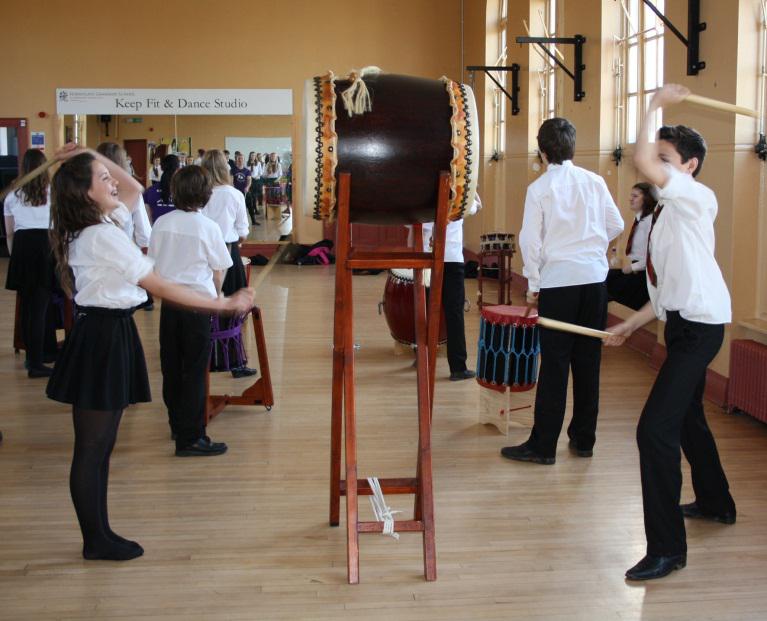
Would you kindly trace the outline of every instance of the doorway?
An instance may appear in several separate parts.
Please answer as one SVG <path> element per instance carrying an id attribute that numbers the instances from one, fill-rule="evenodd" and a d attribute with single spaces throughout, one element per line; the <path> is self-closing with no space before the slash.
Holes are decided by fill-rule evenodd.
<path id="1" fill-rule="evenodd" d="M 148 141 L 145 139 L 125 139 L 123 143 L 126 153 L 130 157 L 133 168 L 133 175 L 145 186 L 147 182 L 147 157 Z"/>

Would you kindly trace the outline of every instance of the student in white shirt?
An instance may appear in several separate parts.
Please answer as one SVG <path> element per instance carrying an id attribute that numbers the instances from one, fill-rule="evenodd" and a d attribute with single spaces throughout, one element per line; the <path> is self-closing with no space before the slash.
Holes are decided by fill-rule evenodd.
<path id="1" fill-rule="evenodd" d="M 153 272 L 153 264 L 108 217 L 120 204 L 133 205 L 142 188 L 124 169 L 94 151 L 67 144 L 56 156 L 65 161 L 53 178 L 51 215 L 52 225 L 51 238 L 62 288 L 73 295 L 78 308 L 75 322 L 55 366 L 46 391 L 49 398 L 72 405 L 75 442 L 70 478 L 70 489 L 83 537 L 83 558 L 97 560 L 128 560 L 141 555 L 144 549 L 138 544 L 120 537 L 111 530 L 107 515 L 107 486 L 110 458 L 123 410 L 128 404 L 150 401 L 150 391 L 142 345 L 132 315 L 134 309 L 146 300 L 146 290 L 177 304 L 210 312 L 247 312 L 253 301 L 252 291 L 243 291 L 230 298 L 210 298 L 184 286 L 169 282 Z"/>
<path id="2" fill-rule="evenodd" d="M 27 357 L 27 373 L 30 378 L 49 377 L 53 369 L 44 365 L 44 352 L 46 348 L 54 355 L 56 347 L 55 330 L 47 323 L 47 313 L 52 291 L 55 285 L 54 266 L 48 235 L 50 224 L 50 176 L 46 172 L 5 197 L 4 214 L 8 248 L 10 255 L 6 285 L 7 289 L 18 292 L 20 303 L 20 316 L 21 330 Z M 28 149 L 22 159 L 21 176 L 27 174 L 45 162 L 45 155 L 37 149 Z"/>
<path id="3" fill-rule="evenodd" d="M 555 118 L 543 122 L 538 134 L 539 151 L 548 167 L 546 172 L 528 187 L 519 242 L 524 262 L 524 274 L 528 279 L 528 303 L 537 304 L 541 316 L 597 329 L 604 329 L 607 317 L 607 294 L 605 282 L 608 270 L 606 253 L 609 242 L 623 231 L 623 221 L 602 177 L 572 164 L 575 145 L 575 128 L 567 119 Z M 534 425 L 528 440 L 520 446 L 505 447 L 501 452 L 505 458 L 542 464 L 554 464 L 558 439 L 564 420 L 569 372 L 573 375 L 573 416 L 567 431 L 571 449 L 580 457 L 591 457 L 594 443 L 599 405 L 599 387 L 601 344 L 598 339 L 542 328 L 540 332 L 541 364 L 535 403 Z"/>
<path id="4" fill-rule="evenodd" d="M 684 518 L 702 518 L 726 524 L 735 523 L 736 509 L 712 434 L 705 420 L 703 400 L 707 367 L 719 350 L 723 340 L 724 325 L 731 322 L 730 295 L 714 255 L 714 222 L 717 212 L 717 198 L 709 188 L 695 180 L 706 154 L 706 143 L 699 133 L 685 126 L 661 127 L 654 145 L 648 142 L 648 121 L 657 109 L 683 101 L 690 92 L 686 87 L 667 84 L 654 95 L 646 112 L 636 145 L 635 163 L 640 172 L 659 189 L 659 203 L 654 215 L 647 259 L 647 274 L 650 302 L 627 320 L 609 330 L 615 335 L 604 342 L 608 345 L 620 345 L 638 328 L 657 317 L 665 322 L 665 339 L 667 354 L 642 412 L 637 429 L 647 547 L 646 556 L 625 574 L 630 581 L 659 578 L 685 566 L 687 549 Z M 695 501 L 680 506 L 682 478 L 680 447 L 690 464 Z"/>
<path id="5" fill-rule="evenodd" d="M 150 181 L 151 185 L 159 184 L 162 176 L 161 159 L 160 157 L 155 157 L 153 160 L 152 166 L 150 170 Z"/>
<path id="6" fill-rule="evenodd" d="M 630 207 L 635 216 L 628 238 L 626 246 L 626 255 L 627 263 L 621 268 L 610 269 L 606 280 L 608 295 L 608 300 L 617 302 L 635 310 L 641 309 L 649 300 L 646 282 L 646 257 L 648 241 L 651 225 L 651 217 L 657 203 L 651 184 L 642 182 L 634 185 L 630 195 Z"/>
<path id="7" fill-rule="evenodd" d="M 223 153 L 216 149 L 207 151 L 203 159 L 202 167 L 210 174 L 213 181 L 213 190 L 209 201 L 202 210 L 203 214 L 217 223 L 221 229 L 224 240 L 231 254 L 232 264 L 226 273 L 222 287 L 222 291 L 226 296 L 247 285 L 246 275 L 239 249 L 240 244 L 246 240 L 249 230 L 244 194 L 232 186 L 230 170 Z M 236 361 L 236 365 L 230 369 L 233 377 L 238 378 L 255 375 L 258 371 L 247 367 L 247 360 L 242 349 L 236 348 L 228 358 Z M 218 356 L 214 351 L 212 370 L 228 370 L 217 364 Z"/>
<path id="8" fill-rule="evenodd" d="M 171 282 L 185 285 L 214 300 L 220 293 L 225 271 L 231 266 L 232 260 L 218 225 L 198 211 L 209 201 L 212 189 L 212 181 L 208 173 L 198 166 L 190 165 L 178 172 L 172 179 L 171 190 L 176 209 L 158 220 L 152 232 L 148 256 L 155 261 L 155 272 Z M 163 378 L 163 397 L 168 413 L 170 427 L 176 443 L 176 456 L 194 456 L 217 455 L 227 451 L 226 443 L 206 442 L 205 414 L 206 398 L 205 375 L 210 359 L 210 315 L 166 304 L 162 304 L 159 333 L 161 366 Z"/>
<path id="9" fill-rule="evenodd" d="M 139 195 L 136 199 L 136 203 L 130 208 L 124 205 L 114 211 L 111 217 L 124 231 L 129 238 L 146 254 L 151 233 L 151 226 L 145 204 L 143 199 L 143 195 Z M 96 150 L 103 155 L 123 168 L 133 176 L 132 172 L 129 170 L 127 153 L 123 147 L 116 143 L 110 142 L 104 142 L 99 144 Z M 151 294 L 142 308 L 146 310 L 153 310 L 153 302 Z"/>
<path id="10" fill-rule="evenodd" d="M 451 381 L 459 381 L 475 377 L 475 372 L 466 368 L 467 358 L 464 319 L 465 289 L 465 271 L 463 251 L 463 219 L 447 223 L 444 263 L 442 301 L 447 337 L 447 355 Z M 426 223 L 422 225 L 423 247 L 425 251 L 431 251 L 433 244 L 432 236 L 434 223 Z M 466 215 L 474 215 L 481 207 L 481 198 L 476 194 L 474 202 Z"/>

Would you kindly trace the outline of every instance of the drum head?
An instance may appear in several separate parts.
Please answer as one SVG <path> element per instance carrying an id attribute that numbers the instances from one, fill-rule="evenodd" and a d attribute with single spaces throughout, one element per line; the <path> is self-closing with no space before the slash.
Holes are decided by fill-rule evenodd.
<path id="1" fill-rule="evenodd" d="M 397 268 L 389 270 L 391 274 L 394 278 L 410 283 L 414 283 L 413 269 L 406 269 Z M 423 274 L 424 286 L 430 287 L 431 273 L 431 269 L 424 269 Z"/>
<path id="2" fill-rule="evenodd" d="M 493 306 L 483 306 L 481 310 L 481 316 L 489 322 L 493 324 L 529 326 L 537 324 L 538 313 L 536 309 L 531 309 L 526 317 L 524 316 L 527 308 L 523 306 L 499 305 Z"/>

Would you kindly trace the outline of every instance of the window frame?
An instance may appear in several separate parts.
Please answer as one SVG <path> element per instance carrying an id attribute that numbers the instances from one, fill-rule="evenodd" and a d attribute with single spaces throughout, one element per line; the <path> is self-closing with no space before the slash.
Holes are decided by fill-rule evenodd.
<path id="1" fill-rule="evenodd" d="M 622 33 L 623 52 L 622 56 L 623 74 L 622 104 L 623 108 L 622 143 L 628 145 L 636 143 L 642 119 L 652 96 L 664 84 L 665 25 L 642 0 L 628 0 L 623 6 Z M 657 110 L 653 121 L 649 127 L 650 134 L 649 139 L 653 142 L 656 131 L 663 123 L 662 110 Z M 656 5 L 661 12 L 665 7 L 665 0 L 656 0 Z"/>

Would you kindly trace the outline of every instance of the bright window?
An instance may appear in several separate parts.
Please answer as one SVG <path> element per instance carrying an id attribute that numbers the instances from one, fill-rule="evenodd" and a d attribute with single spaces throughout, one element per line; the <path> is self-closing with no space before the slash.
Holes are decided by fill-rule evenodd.
<path id="1" fill-rule="evenodd" d="M 648 106 L 653 94 L 663 85 L 664 25 L 658 16 L 641 0 L 626 0 L 622 3 L 624 10 L 624 33 L 625 51 L 624 71 L 626 99 L 626 121 L 625 126 L 627 143 L 635 143 L 643 115 Z M 649 124 L 651 135 L 649 139 L 653 140 L 656 131 L 662 124 L 662 111 L 658 110 Z M 665 0 L 654 0 L 654 4 L 662 14 L 665 8 Z"/>
<path id="2" fill-rule="evenodd" d="M 545 57 L 545 67 L 543 71 L 542 81 L 543 89 L 543 118 L 548 119 L 556 116 L 556 72 L 557 66 L 555 62 L 550 56 Z M 546 0 L 544 20 L 546 27 L 546 36 L 551 37 L 557 36 L 557 0 Z M 555 54 L 555 46 L 550 44 L 546 46 L 551 54 Z"/>
<path id="3" fill-rule="evenodd" d="M 506 147 L 506 131 L 507 97 L 499 87 L 495 85 L 493 91 L 494 113 L 494 152 L 500 154 L 504 152 Z M 498 47 L 498 53 L 495 66 L 505 67 L 507 63 L 507 36 L 508 14 L 508 0 L 498 0 L 498 29 L 497 33 Z M 500 71 L 495 74 L 496 78 L 507 92 L 507 71 Z"/>

